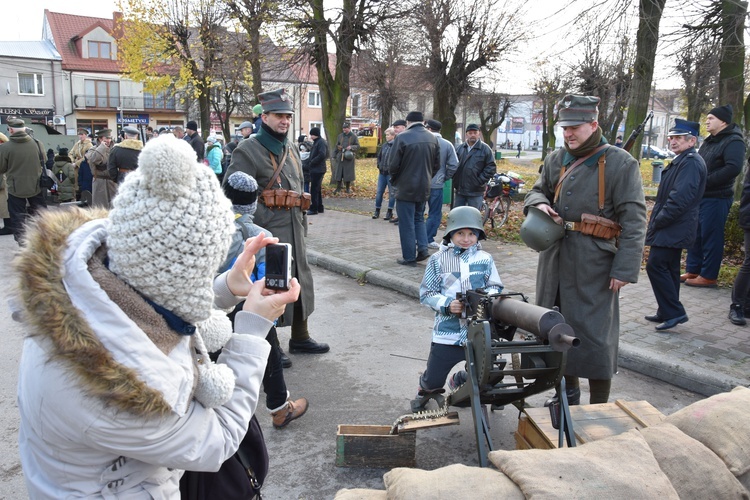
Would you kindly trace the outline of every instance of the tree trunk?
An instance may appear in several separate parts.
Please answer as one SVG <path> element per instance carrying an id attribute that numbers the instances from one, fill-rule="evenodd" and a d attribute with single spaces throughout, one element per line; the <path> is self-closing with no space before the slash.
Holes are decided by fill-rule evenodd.
<path id="1" fill-rule="evenodd" d="M 639 25 L 637 36 L 636 56 L 634 68 L 634 75 L 630 93 L 629 107 L 625 125 L 626 137 L 645 119 L 649 105 L 660 22 L 666 0 L 639 0 Z M 637 160 L 640 156 L 642 136 L 639 136 L 630 152 Z"/>
<path id="2" fill-rule="evenodd" d="M 734 112 L 734 122 L 742 124 L 744 105 L 744 60 L 745 56 L 744 41 L 744 31 L 745 25 L 744 20 L 747 14 L 748 3 L 744 1 L 730 0 L 721 0 L 722 41 L 722 55 L 719 65 L 719 105 L 728 103 L 732 105 Z"/>
<path id="3" fill-rule="evenodd" d="M 547 108 L 546 112 L 547 134 L 549 149 L 551 153 L 556 147 L 556 138 L 554 130 L 554 126 L 556 122 L 556 119 L 554 119 L 554 111 L 555 103 L 553 98 L 550 98 L 546 104 Z"/>
<path id="4" fill-rule="evenodd" d="M 442 123 L 441 135 L 452 143 L 454 142 L 457 128 L 456 121 L 455 110 L 457 103 L 457 98 L 451 95 L 452 91 L 445 82 L 436 82 L 433 94 L 433 116 Z M 424 112 L 426 110 L 419 110 Z"/>
<path id="5" fill-rule="evenodd" d="M 253 32 L 248 33 L 250 40 L 250 62 L 252 78 L 253 79 L 252 84 L 253 92 L 258 103 L 258 96 L 263 93 L 261 60 L 260 49 L 260 35 L 259 31 L 260 27 Z"/>
<path id="6" fill-rule="evenodd" d="M 199 81 L 197 89 L 199 93 L 198 98 L 200 113 L 201 131 L 201 135 L 205 141 L 210 132 L 211 126 L 210 113 L 211 109 L 210 104 L 209 84 L 203 81 Z"/>

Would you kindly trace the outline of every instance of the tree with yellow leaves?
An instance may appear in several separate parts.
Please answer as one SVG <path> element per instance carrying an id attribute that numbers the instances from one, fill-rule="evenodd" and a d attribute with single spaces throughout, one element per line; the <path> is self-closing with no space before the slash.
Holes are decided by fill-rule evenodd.
<path id="1" fill-rule="evenodd" d="M 123 72 L 135 81 L 143 82 L 146 92 L 157 92 L 166 90 L 173 86 L 189 97 L 197 100 L 199 106 L 201 127 L 204 138 L 208 135 L 210 128 L 210 99 L 214 75 L 222 60 L 226 34 L 227 10 L 220 0 L 130 0 L 120 4 L 123 14 L 122 22 L 115 26 Z"/>

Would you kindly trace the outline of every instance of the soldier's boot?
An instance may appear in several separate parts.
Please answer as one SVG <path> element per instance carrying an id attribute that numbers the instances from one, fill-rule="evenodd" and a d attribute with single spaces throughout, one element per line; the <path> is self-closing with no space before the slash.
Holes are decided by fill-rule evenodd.
<path id="1" fill-rule="evenodd" d="M 342 187 L 342 182 L 340 181 L 338 182 L 333 194 L 337 194 L 341 191 Z"/>
<path id="2" fill-rule="evenodd" d="M 351 193 L 350 186 L 350 182 L 346 182 L 345 184 L 346 188 L 346 192 L 347 194 Z"/>

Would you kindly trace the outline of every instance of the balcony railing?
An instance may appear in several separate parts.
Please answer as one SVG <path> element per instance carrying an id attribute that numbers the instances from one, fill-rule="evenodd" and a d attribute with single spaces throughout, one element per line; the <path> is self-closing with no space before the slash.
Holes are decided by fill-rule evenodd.
<path id="1" fill-rule="evenodd" d="M 153 96 L 149 95 L 131 96 L 112 96 L 84 95 L 74 95 L 74 107 L 78 110 L 116 110 L 120 108 L 131 111 L 138 110 L 182 111 L 184 108 L 180 106 L 179 100 L 175 97 Z"/>

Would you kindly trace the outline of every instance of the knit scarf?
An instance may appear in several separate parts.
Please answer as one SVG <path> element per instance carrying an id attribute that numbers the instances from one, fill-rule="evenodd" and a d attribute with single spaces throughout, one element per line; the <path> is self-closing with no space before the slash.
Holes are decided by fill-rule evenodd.
<path id="1" fill-rule="evenodd" d="M 264 147 L 277 156 L 281 156 L 286 139 L 287 134 L 280 134 L 274 131 L 264 123 L 263 123 L 260 130 L 255 137 Z"/>
<path id="2" fill-rule="evenodd" d="M 597 129 L 582 145 L 574 150 L 571 150 L 566 141 L 564 144 L 566 151 L 571 155 L 577 158 L 585 157 L 596 149 L 600 144 L 603 132 L 601 128 L 597 126 Z"/>

